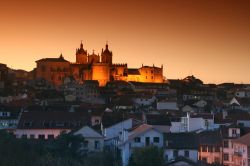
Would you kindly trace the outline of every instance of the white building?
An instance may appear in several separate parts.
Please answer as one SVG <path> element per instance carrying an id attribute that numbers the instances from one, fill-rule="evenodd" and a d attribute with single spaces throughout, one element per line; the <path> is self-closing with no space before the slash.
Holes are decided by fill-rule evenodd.
<path id="1" fill-rule="evenodd" d="M 14 131 L 14 135 L 15 134 L 17 138 L 21 138 L 42 139 L 53 139 L 60 135 L 63 132 L 69 133 L 72 129 L 78 128 L 87 124 L 90 123 L 90 119 L 88 118 L 84 112 L 77 112 L 55 111 L 38 111 L 32 110 L 34 111 L 24 111 L 21 116 L 17 127 Z"/>
<path id="2" fill-rule="evenodd" d="M 137 97 L 134 99 L 134 102 L 138 107 L 143 106 L 149 106 L 154 105 L 152 104 L 156 101 L 156 97 L 152 95 L 151 96 L 147 96 L 141 95 Z"/>
<path id="3" fill-rule="evenodd" d="M 19 120 L 20 115 L 22 111 L 22 109 L 18 107 L 10 107 L 0 106 L 0 129 L 15 129 L 17 127 Z"/>
<path id="4" fill-rule="evenodd" d="M 91 128 L 87 126 L 85 126 L 83 127 L 75 132 L 74 131 L 74 135 L 81 135 L 84 139 L 84 143 L 82 149 L 83 147 L 85 151 L 86 149 L 86 152 L 99 152 L 103 151 L 104 145 L 104 137 L 102 135 Z"/>
<path id="5" fill-rule="evenodd" d="M 202 115 L 196 114 L 190 115 L 188 112 L 186 117 L 181 117 L 181 118 L 179 122 L 171 122 L 172 125 L 170 129 L 172 133 L 181 132 L 189 132 L 201 130 L 209 130 L 214 129 L 215 125 L 214 124 L 214 119 L 213 115 Z"/>
<path id="6" fill-rule="evenodd" d="M 126 166 L 132 153 L 134 148 L 139 148 L 148 146 L 152 145 L 161 148 L 163 147 L 163 141 L 164 143 L 163 136 L 163 132 L 156 127 L 151 125 L 144 124 L 140 126 L 129 132 L 128 131 L 124 131 L 124 140 L 119 146 L 119 147 L 121 150 L 122 162 L 123 166 Z"/>

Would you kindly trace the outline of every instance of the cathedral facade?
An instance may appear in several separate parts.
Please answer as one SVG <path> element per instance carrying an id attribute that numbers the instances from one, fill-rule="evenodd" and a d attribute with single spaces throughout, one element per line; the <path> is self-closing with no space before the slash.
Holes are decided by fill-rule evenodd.
<path id="1" fill-rule="evenodd" d="M 127 64 L 114 64 L 112 60 L 114 54 L 109 49 L 108 43 L 106 45 L 104 50 L 102 48 L 101 55 L 93 53 L 94 51 L 90 54 L 83 48 L 83 44 L 81 43 L 79 48 L 76 49 L 76 61 L 72 63 L 64 59 L 64 58 L 61 54 L 59 58 L 46 58 L 36 61 L 36 78 L 43 78 L 57 86 L 61 85 L 66 77 L 73 77 L 77 82 L 81 83 L 85 80 L 97 80 L 100 86 L 105 86 L 107 82 L 117 80 L 130 81 L 139 82 L 162 83 L 164 82 L 163 75 L 163 66 L 159 67 L 151 66 L 145 66 L 143 65 L 139 68 L 128 68 Z"/>

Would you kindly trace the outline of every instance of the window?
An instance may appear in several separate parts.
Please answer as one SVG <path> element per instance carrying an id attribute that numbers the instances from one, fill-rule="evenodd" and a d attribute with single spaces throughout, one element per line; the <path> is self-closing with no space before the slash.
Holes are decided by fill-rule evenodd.
<path id="1" fill-rule="evenodd" d="M 173 157 L 176 158 L 177 158 L 179 154 L 178 155 L 178 150 L 174 150 L 173 153 Z"/>
<path id="2" fill-rule="evenodd" d="M 225 153 L 224 152 L 223 158 L 224 156 L 224 161 L 229 161 L 229 154 Z"/>
<path id="3" fill-rule="evenodd" d="M 46 71 L 46 68 L 43 64 L 41 67 L 41 71 L 44 72 Z"/>
<path id="4" fill-rule="evenodd" d="M 244 123 L 241 122 L 237 124 L 240 125 L 238 126 L 244 127 Z"/>
<path id="5" fill-rule="evenodd" d="M 218 146 L 215 147 L 215 152 L 220 152 L 220 147 Z"/>
<path id="6" fill-rule="evenodd" d="M 45 139 L 45 135 L 38 135 L 38 139 L 40 139 L 44 140 Z"/>
<path id="7" fill-rule="evenodd" d="M 215 163 L 220 163 L 220 161 L 219 157 L 215 157 L 214 160 Z"/>
<path id="8" fill-rule="evenodd" d="M 189 151 L 187 150 L 184 151 L 184 156 L 188 158 L 189 158 Z"/>
<path id="9" fill-rule="evenodd" d="M 232 129 L 232 137 L 238 137 L 237 132 L 237 130 L 236 129 Z"/>
<path id="10" fill-rule="evenodd" d="M 159 137 L 154 137 L 153 139 L 154 143 L 159 143 Z"/>
<path id="11" fill-rule="evenodd" d="M 8 115 L 8 113 L 6 112 L 2 112 L 2 117 L 7 117 Z"/>
<path id="12" fill-rule="evenodd" d="M 100 141 L 95 141 L 95 149 L 100 149 Z"/>
<path id="13" fill-rule="evenodd" d="M 88 141 L 85 140 L 83 143 L 83 148 L 88 148 Z"/>
<path id="14" fill-rule="evenodd" d="M 145 137 L 145 141 L 147 147 L 148 146 L 150 145 L 150 137 Z"/>
<path id="15" fill-rule="evenodd" d="M 140 143 L 141 142 L 141 138 L 139 137 L 137 137 L 133 140 L 137 143 Z"/>
<path id="16" fill-rule="evenodd" d="M 228 140 L 224 140 L 224 147 L 227 148 L 229 147 L 229 143 Z"/>
<path id="17" fill-rule="evenodd" d="M 23 133 L 22 138 L 27 139 L 27 135 L 25 133 L 24 135 Z"/>
<path id="18" fill-rule="evenodd" d="M 208 146 L 208 152 L 213 152 L 213 147 L 212 146 Z"/>
<path id="19" fill-rule="evenodd" d="M 44 122 L 43 125 L 45 127 L 49 127 L 50 125 L 50 123 L 48 122 Z"/>
<path id="20" fill-rule="evenodd" d="M 33 134 L 31 134 L 30 137 L 30 139 L 35 139 L 35 135 Z"/>
<path id="21" fill-rule="evenodd" d="M 165 161 L 168 161 L 168 155 L 166 153 L 165 157 Z"/>
<path id="22" fill-rule="evenodd" d="M 205 162 L 207 162 L 207 158 L 206 157 L 202 157 L 202 161 Z"/>
<path id="23" fill-rule="evenodd" d="M 202 146 L 201 149 L 202 147 L 202 152 L 207 152 L 207 146 Z"/>
<path id="24" fill-rule="evenodd" d="M 53 134 L 49 134 L 48 137 L 48 139 L 54 139 L 54 135 Z"/>
<path id="25" fill-rule="evenodd" d="M 56 122 L 56 126 L 58 127 L 62 127 L 66 125 L 65 124 L 64 122 Z"/>

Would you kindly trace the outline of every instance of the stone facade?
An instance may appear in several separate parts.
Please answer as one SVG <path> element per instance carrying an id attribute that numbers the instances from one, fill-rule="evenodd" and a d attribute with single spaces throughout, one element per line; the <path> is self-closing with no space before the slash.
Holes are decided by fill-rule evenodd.
<path id="1" fill-rule="evenodd" d="M 77 82 L 81 83 L 85 80 L 97 80 L 100 86 L 105 86 L 107 82 L 115 80 L 131 81 L 138 82 L 164 83 L 163 74 L 163 66 L 159 68 L 154 66 L 143 66 L 138 69 L 129 69 L 127 64 L 113 64 L 112 60 L 113 54 L 109 49 L 108 44 L 106 44 L 105 49 L 102 49 L 101 55 L 93 53 L 88 55 L 87 50 L 83 49 L 83 44 L 81 43 L 79 48 L 76 49 L 76 62 L 71 63 L 64 59 L 62 55 L 58 58 L 47 58 L 36 61 L 37 65 L 36 72 L 36 78 L 43 78 L 57 86 L 61 85 L 66 77 L 73 77 Z"/>

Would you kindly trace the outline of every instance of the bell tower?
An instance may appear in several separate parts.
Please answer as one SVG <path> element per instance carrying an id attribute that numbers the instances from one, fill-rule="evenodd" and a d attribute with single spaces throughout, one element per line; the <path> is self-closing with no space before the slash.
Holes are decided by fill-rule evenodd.
<path id="1" fill-rule="evenodd" d="M 112 65 L 112 55 L 113 57 L 112 51 L 110 51 L 108 47 L 109 47 L 107 42 L 106 45 L 105 50 L 102 49 L 101 58 L 102 63 L 107 63 L 111 65 Z"/>
<path id="2" fill-rule="evenodd" d="M 81 64 L 87 64 L 87 50 L 84 50 L 83 48 L 83 44 L 81 40 L 80 48 L 77 48 L 76 51 L 76 63 Z"/>

